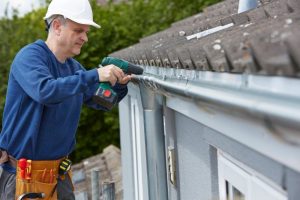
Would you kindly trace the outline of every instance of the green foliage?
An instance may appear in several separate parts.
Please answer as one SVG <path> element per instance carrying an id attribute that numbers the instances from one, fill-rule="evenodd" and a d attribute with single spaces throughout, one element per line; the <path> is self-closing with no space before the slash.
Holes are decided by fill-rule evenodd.
<path id="1" fill-rule="evenodd" d="M 89 42 L 83 47 L 82 52 L 76 59 L 88 69 L 97 66 L 102 58 L 115 51 L 136 43 L 143 37 L 162 30 L 168 28 L 172 22 L 185 18 L 201 11 L 202 8 L 210 4 L 218 2 L 220 0 L 133 0 L 127 3 L 123 3 L 115 4 L 109 3 L 105 6 L 98 6 L 93 0 L 92 5 L 94 13 L 94 20 L 102 26 L 101 30 L 92 28 L 89 34 Z M 5 101 L 5 96 L 10 65 L 15 55 L 21 47 L 38 39 L 46 39 L 46 32 L 44 31 L 44 23 L 42 19 L 46 11 L 44 8 L 32 12 L 21 18 L 14 16 L 13 20 L 5 19 L 0 20 L 0 33 L 1 37 L 0 44 L 0 116 L 1 120 Z M 71 156 L 75 162 L 79 161 L 84 158 L 100 152 L 106 145 L 113 144 L 119 146 L 119 135 L 118 112 L 117 108 L 110 112 L 95 111 L 87 108 L 83 108 L 77 134 L 77 144 L 76 149 Z M 0 123 L 0 130 L 2 126 Z"/>
<path id="2" fill-rule="evenodd" d="M 41 20 L 45 12 L 45 9 L 40 9 L 40 10 L 30 13 L 23 18 L 19 18 L 14 16 L 12 20 L 4 19 L 0 20 L 0 33 L 1 37 L 0 44 L 0 96 L 0 116 L 1 120 L 5 101 L 5 97 L 8 77 L 10 66 L 16 53 L 17 53 L 19 49 L 26 45 L 26 44 L 34 42 L 38 38 L 45 38 L 46 33 L 43 29 L 43 20 Z M 0 131 L 2 128 L 2 122 L 0 125 Z"/>

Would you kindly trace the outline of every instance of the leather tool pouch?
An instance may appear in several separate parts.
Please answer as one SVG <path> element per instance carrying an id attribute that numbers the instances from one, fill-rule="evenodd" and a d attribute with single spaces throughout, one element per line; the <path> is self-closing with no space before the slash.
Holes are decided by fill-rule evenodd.
<path id="1" fill-rule="evenodd" d="M 21 171 L 20 167 L 17 167 L 16 182 L 16 199 L 21 195 L 25 193 L 45 193 L 43 200 L 57 200 L 57 180 L 59 179 L 64 180 L 65 176 L 58 176 L 59 163 L 65 158 L 57 160 L 51 161 L 32 161 L 31 174 L 30 179 L 22 178 Z M 69 176 L 72 183 L 72 174 L 70 169 L 66 175 Z M 73 190 L 74 192 L 74 188 L 72 184 Z"/>
<path id="2" fill-rule="evenodd" d="M 16 184 L 16 198 L 25 193 L 44 193 L 46 197 L 42 199 L 47 200 L 57 200 L 57 193 L 55 188 L 57 183 L 57 178 L 56 180 L 57 175 L 57 171 L 53 171 L 56 176 L 52 178 L 52 182 L 50 182 L 50 178 L 49 173 L 47 174 L 43 178 L 44 170 L 32 170 L 31 174 L 31 178 L 30 180 L 24 179 L 21 178 L 19 169 L 17 169 Z"/>

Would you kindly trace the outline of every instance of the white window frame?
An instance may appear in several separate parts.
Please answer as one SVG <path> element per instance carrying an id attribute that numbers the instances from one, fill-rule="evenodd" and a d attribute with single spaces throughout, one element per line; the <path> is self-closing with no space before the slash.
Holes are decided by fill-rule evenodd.
<path id="1" fill-rule="evenodd" d="M 132 137 L 132 142 L 133 168 L 133 172 L 134 178 L 133 176 L 134 184 L 134 194 L 135 200 L 148 200 L 148 183 L 146 159 L 145 140 L 144 136 L 142 132 L 141 119 L 138 100 L 134 98 L 131 98 L 131 103 L 130 107 L 131 113 L 131 128 L 132 132 L 131 139 Z"/>
<path id="2" fill-rule="evenodd" d="M 246 200 L 288 200 L 287 193 L 281 188 L 273 182 L 265 177 L 244 164 L 238 161 L 231 156 L 219 150 L 218 151 L 218 162 L 219 192 L 220 200 L 235 200 L 232 194 L 232 189 L 233 187 L 240 191 L 244 196 Z M 226 184 L 226 180 L 228 183 L 229 196 L 227 199 Z"/>

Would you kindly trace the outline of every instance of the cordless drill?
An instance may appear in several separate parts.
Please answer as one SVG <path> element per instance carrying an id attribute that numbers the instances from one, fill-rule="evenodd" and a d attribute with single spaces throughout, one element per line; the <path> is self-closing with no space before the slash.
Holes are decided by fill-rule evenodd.
<path id="1" fill-rule="evenodd" d="M 93 101 L 100 105 L 101 105 L 109 109 L 111 109 L 116 103 L 118 98 L 116 92 L 112 90 L 111 86 L 109 82 L 103 82 L 101 83 L 100 83 L 98 88 L 93 97 Z M 106 57 L 101 61 L 101 66 L 105 66 L 111 64 L 112 64 L 118 67 L 123 70 L 124 73 L 129 75 L 131 74 L 135 74 L 139 75 L 143 73 L 143 68 L 140 67 L 124 60 L 115 58 L 113 57 Z"/>

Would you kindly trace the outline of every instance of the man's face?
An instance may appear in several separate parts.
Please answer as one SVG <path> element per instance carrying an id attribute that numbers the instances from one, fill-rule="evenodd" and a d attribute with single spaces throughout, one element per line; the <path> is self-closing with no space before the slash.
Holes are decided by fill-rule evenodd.
<path id="1" fill-rule="evenodd" d="M 76 55 L 79 55 L 82 47 L 84 43 L 88 41 L 88 37 L 87 34 L 89 30 L 89 25 L 78 24 L 78 23 L 72 21 L 67 19 L 67 20 L 66 24 L 61 26 L 61 31 L 59 37 L 59 43 L 62 51 L 60 52 L 62 53 L 67 57 L 72 57 Z"/>

